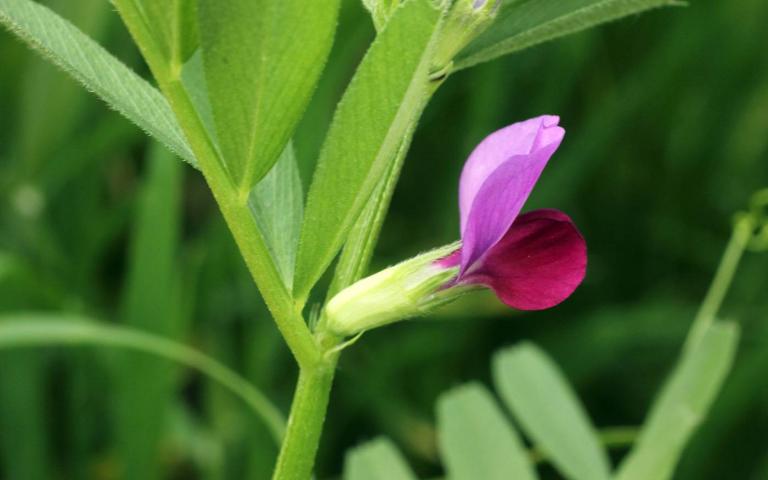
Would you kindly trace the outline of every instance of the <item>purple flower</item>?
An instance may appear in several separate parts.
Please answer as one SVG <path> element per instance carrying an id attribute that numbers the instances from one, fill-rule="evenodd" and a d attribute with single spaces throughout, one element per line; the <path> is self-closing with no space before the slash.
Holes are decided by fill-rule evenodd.
<path id="1" fill-rule="evenodd" d="M 489 135 L 473 151 L 464 167 L 460 182 L 460 208 L 462 247 L 450 255 L 436 262 L 441 267 L 460 267 L 458 276 L 445 287 L 461 285 L 482 285 L 491 288 L 505 304 L 521 310 L 537 310 L 552 307 L 566 299 L 583 280 L 587 265 L 586 245 L 582 236 L 569 217 L 560 211 L 548 209 L 536 210 L 524 214 L 520 212 L 545 166 L 562 141 L 565 131 L 558 125 L 559 116 L 541 116 L 508 126 Z"/>
<path id="2" fill-rule="evenodd" d="M 344 289 L 331 299 L 324 309 L 324 327 L 338 337 L 346 337 L 390 323 L 426 314 L 477 287 L 490 287 L 504 303 L 520 310 L 536 310 L 552 307 L 567 298 L 583 280 L 587 262 L 585 241 L 568 216 L 556 210 L 545 209 L 519 214 L 522 208 L 549 159 L 565 136 L 556 116 L 541 116 L 503 128 L 484 139 L 471 154 L 462 173 L 459 192 L 462 240 L 461 244 L 451 244 L 422 254 L 373 274 Z"/>

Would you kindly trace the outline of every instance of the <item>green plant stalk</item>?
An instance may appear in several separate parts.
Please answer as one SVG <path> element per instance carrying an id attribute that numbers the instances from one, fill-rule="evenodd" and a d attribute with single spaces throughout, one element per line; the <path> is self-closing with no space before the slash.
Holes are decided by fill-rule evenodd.
<path id="1" fill-rule="evenodd" d="M 244 259 L 268 306 L 282 335 L 299 365 L 299 378 L 287 426 L 273 479 L 306 479 L 310 478 L 326 412 L 332 384 L 335 361 L 331 363 L 324 361 L 323 355 L 308 327 L 284 286 L 251 213 L 217 159 L 210 157 L 204 160 L 198 157 L 204 174 Z M 179 96 L 171 100 L 172 104 L 181 103 L 191 109 L 191 104 L 180 82 L 173 82 L 171 93 Z M 195 142 L 191 140 L 192 146 L 196 150 Z"/>
<path id="2" fill-rule="evenodd" d="M 301 369 L 296 389 L 292 403 L 285 438 L 279 454 L 275 470 L 273 476 L 273 480 L 302 480 L 311 478 L 312 471 L 327 410 L 335 369 L 336 361 L 331 361 L 323 365 L 309 369 Z"/>
<path id="3" fill-rule="evenodd" d="M 202 170 L 242 255 L 281 333 L 299 366 L 299 378 L 289 417 L 289 421 L 273 479 L 301 479 L 310 478 L 325 416 L 331 388 L 335 363 L 327 364 L 312 334 L 285 287 L 273 262 L 249 208 L 230 180 L 218 158 L 213 155 L 215 151 L 209 141 L 203 145 L 207 155 L 197 154 Z M 180 105 L 193 114 L 194 110 L 184 88 L 178 80 L 169 85 L 168 93 L 172 105 Z M 195 114 L 194 119 L 198 132 L 202 130 L 202 124 Z M 197 141 L 190 138 L 193 150 L 198 151 Z M 187 130 L 182 120 L 182 127 Z"/>
<path id="4" fill-rule="evenodd" d="M 731 237 L 722 257 L 715 275 L 695 318 L 686 340 L 684 348 L 688 350 L 701 339 L 704 334 L 714 322 L 727 292 L 733 280 L 734 276 L 743 254 L 752 238 L 755 225 L 755 219 L 751 214 L 737 214 Z"/>
<path id="5" fill-rule="evenodd" d="M 266 247 L 248 206 L 229 177 L 180 79 L 181 65 L 167 64 L 152 46 L 154 42 L 130 0 L 118 0 L 116 4 L 138 44 L 162 90 L 168 99 L 197 158 L 201 169 L 254 280 L 259 288 L 281 333 L 299 366 L 299 377 L 287 428 L 274 475 L 274 479 L 301 479 L 310 478 L 325 416 L 332 383 L 336 360 L 324 361 L 321 351 L 284 285 Z"/>
<path id="6" fill-rule="evenodd" d="M 329 354 L 340 341 L 320 331 L 313 337 L 284 287 L 248 208 L 227 175 L 180 81 L 175 79 L 168 94 L 171 105 L 186 104 L 185 115 L 192 115 L 196 122 L 195 130 L 202 133 L 209 153 L 205 159 L 198 157 L 201 167 L 244 258 L 271 311 L 282 334 L 297 359 L 300 368 L 298 381 L 291 407 L 288 425 L 273 477 L 274 480 L 309 479 L 311 475 L 327 410 L 338 354 Z M 355 272 L 360 277 L 370 257 L 401 168 L 415 125 L 416 121 L 408 130 L 402 149 L 398 153 L 398 158 L 387 179 L 386 192 L 377 212 L 376 219 L 369 227 L 366 246 L 359 259 L 352 259 L 363 267 Z M 269 268 L 270 277 L 268 285 L 281 288 L 276 298 L 281 301 L 279 313 L 273 309 L 258 277 L 265 272 L 265 268 Z M 444 79 L 432 82 L 429 94 L 422 104 L 426 104 Z M 281 322 L 280 315 L 283 311 L 292 321 Z M 190 138 L 193 150 L 198 154 L 194 139 Z M 239 239 L 246 239 L 242 245 Z M 182 120 L 182 128 L 187 129 Z M 215 187 L 225 185 L 220 190 Z"/>
<path id="7" fill-rule="evenodd" d="M 215 152 L 185 90 L 179 80 L 173 80 L 166 88 L 172 105 L 183 113 L 181 123 L 198 158 L 202 171 L 254 280 L 258 287 L 279 329 L 300 367 L 308 367 L 320 361 L 320 352 L 304 319 L 297 310 L 289 292 L 285 287 L 245 199 L 240 196 Z"/>
<path id="8" fill-rule="evenodd" d="M 281 448 L 273 478 L 275 480 L 310 479 L 327 409 L 338 355 L 336 348 L 342 340 L 324 333 L 322 319 L 315 336 L 317 345 L 320 345 L 321 361 L 300 369 L 299 378 L 291 407 L 285 439 Z M 359 279 L 365 272 L 379 234 L 417 122 L 416 119 L 404 135 L 403 144 L 396 154 L 396 158 L 386 175 L 380 196 L 374 207 L 374 216 L 367 225 L 356 225 L 350 242 L 354 243 L 351 254 L 347 255 L 343 254 L 333 280 L 328 297 L 332 296 L 333 291 L 344 287 Z M 423 102 L 425 106 L 445 78 L 436 81 L 432 81 L 427 96 Z"/>
<path id="9" fill-rule="evenodd" d="M 324 347 L 320 349 L 332 357 L 325 367 L 319 366 L 314 376 L 302 370 L 292 404 L 286 436 L 277 463 L 273 480 L 310 478 L 328 404 L 338 354 L 335 350 L 341 339 L 326 336 L 323 330 L 325 319 L 321 317 L 316 336 Z M 366 271 L 390 204 L 392 196 L 418 121 L 416 118 L 405 133 L 403 141 L 379 188 L 375 189 L 371 199 L 374 203 L 364 211 L 352 231 L 343 251 L 326 297 L 326 301 L 339 291 L 360 279 Z M 425 106 L 446 78 L 444 77 L 436 81 L 432 81 L 423 105 Z M 370 220 L 366 223 L 362 223 L 366 216 Z"/>
<path id="10" fill-rule="evenodd" d="M 180 79 L 181 65 L 174 61 L 168 62 L 160 53 L 133 0 L 116 0 L 115 4 L 148 64 L 162 91 L 168 100 L 197 158 L 199 165 L 250 272 L 262 295 L 269 310 L 294 357 L 301 368 L 320 363 L 321 354 L 304 319 L 296 308 L 290 294 L 285 287 L 247 204 L 247 200 L 239 195 Z"/>
<path id="11" fill-rule="evenodd" d="M 299 378 L 290 413 L 288 425 L 273 478 L 277 480 L 310 478 L 328 404 L 337 354 L 325 355 L 338 344 L 339 339 L 326 337 L 321 330 L 315 339 L 282 281 L 244 198 L 238 192 L 219 156 L 180 79 L 181 66 L 174 58 L 167 62 L 156 47 L 151 34 L 132 0 L 115 0 L 116 5 L 171 106 L 194 152 L 204 176 L 234 237 L 240 251 L 281 333 L 299 366 Z M 350 259 L 366 265 L 383 218 L 380 210 L 368 233 L 362 260 Z M 402 163 L 400 157 L 391 172 L 384 201 L 379 208 L 385 212 Z M 423 105 L 427 102 L 442 80 L 433 82 Z M 404 140 L 403 151 L 408 146 L 415 121 Z"/>

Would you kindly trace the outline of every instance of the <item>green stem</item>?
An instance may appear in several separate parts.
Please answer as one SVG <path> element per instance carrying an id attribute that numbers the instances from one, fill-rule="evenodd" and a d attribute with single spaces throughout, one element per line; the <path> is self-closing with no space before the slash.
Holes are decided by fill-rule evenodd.
<path id="1" fill-rule="evenodd" d="M 205 177 L 249 270 L 263 297 L 281 333 L 298 363 L 302 367 L 307 367 L 320 361 L 320 353 L 308 327 L 295 306 L 290 294 L 284 285 L 246 201 L 238 194 L 216 152 L 184 88 L 179 81 L 171 81 L 164 88 L 176 110 L 182 125 L 195 152 Z"/>
<path id="2" fill-rule="evenodd" d="M 117 0 L 116 4 L 159 84 L 161 90 L 169 101 L 198 161 L 201 169 L 243 257 L 281 333 L 299 366 L 299 378 L 287 428 L 274 475 L 274 479 L 305 479 L 310 477 L 327 408 L 336 360 L 326 361 L 310 330 L 282 281 L 243 195 L 239 194 L 179 77 L 179 69 L 166 64 L 153 46 L 153 40 L 131 0 Z"/>
<path id="3" fill-rule="evenodd" d="M 180 69 L 177 62 L 168 61 L 159 54 L 151 34 L 132 0 L 115 0 L 116 5 L 149 65 L 162 91 L 170 103 L 246 263 L 280 331 L 299 365 L 299 378 L 292 406 L 285 438 L 279 455 L 274 479 L 305 479 L 310 478 L 330 395 L 337 354 L 326 355 L 339 339 L 324 339 L 321 332 L 315 340 L 300 312 L 301 302 L 297 305 L 283 283 L 247 204 L 247 197 L 238 192 L 180 79 Z M 368 232 L 362 232 L 362 259 L 351 258 L 351 262 L 358 265 L 353 274 L 359 276 L 367 261 L 398 174 L 400 165 L 396 165 L 390 174 L 394 177 L 385 186 L 387 191 L 376 213 L 380 214 Z M 407 147 L 416 120 L 406 133 L 403 148 Z M 430 92 L 425 103 L 443 79 L 430 84 Z"/>
<path id="4" fill-rule="evenodd" d="M 739 214 L 733 228 L 732 234 L 711 284 L 696 316 L 685 343 L 686 350 L 699 341 L 713 323 L 731 284 L 742 256 L 750 241 L 754 227 L 754 218 L 748 214 Z"/>
<path id="5" fill-rule="evenodd" d="M 335 369 L 335 361 L 328 363 L 320 364 L 314 367 L 301 369 L 289 416 L 287 429 L 272 480 L 308 480 L 311 475 L 326 413 Z"/>
<path id="6" fill-rule="evenodd" d="M 248 206 L 247 199 L 238 194 L 200 117 L 180 79 L 180 67 L 167 60 L 161 55 L 139 11 L 131 0 L 116 0 L 115 4 L 159 84 L 161 90 L 168 100 L 188 140 L 208 184 L 253 278 L 264 298 L 265 302 L 289 348 L 300 366 L 308 366 L 318 363 L 321 358 L 320 352 L 301 314 L 297 310 L 290 294 L 285 287 Z"/>

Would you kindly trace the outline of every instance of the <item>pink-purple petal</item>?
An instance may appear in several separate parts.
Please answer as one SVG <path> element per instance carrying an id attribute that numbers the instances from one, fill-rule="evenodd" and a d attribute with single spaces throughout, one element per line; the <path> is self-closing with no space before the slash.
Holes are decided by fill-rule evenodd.
<path id="1" fill-rule="evenodd" d="M 542 116 L 504 128 L 491 135 L 476 148 L 465 166 L 460 183 L 460 201 L 463 248 L 461 267 L 462 273 L 470 271 L 472 267 L 504 234 L 516 218 L 547 163 L 562 141 L 564 130 L 556 124 L 560 119 L 555 116 Z"/>
<path id="2" fill-rule="evenodd" d="M 581 234 L 567 215 L 556 210 L 543 209 L 529 212 L 518 217 L 500 241 L 494 245 L 472 270 L 458 279 L 458 283 L 482 284 L 491 288 L 504 303 L 519 310 L 539 310 L 553 307 L 567 298 L 578 286 L 585 276 L 587 260 L 586 244 Z"/>
<path id="3" fill-rule="evenodd" d="M 515 156 L 526 155 L 546 144 L 560 141 L 564 132 L 561 127 L 557 127 L 560 117 L 549 115 L 544 115 L 510 125 L 495 132 L 486 137 L 473 151 L 465 164 L 461 176 L 459 192 L 461 229 L 463 233 L 476 195 L 489 176 L 500 166 Z"/>
<path id="4" fill-rule="evenodd" d="M 477 195 L 465 229 L 462 236 L 463 243 L 462 272 L 470 271 L 475 263 L 504 236 L 517 217 L 547 162 L 559 144 L 550 144 L 527 155 L 514 157 L 499 167 L 485 182 Z"/>

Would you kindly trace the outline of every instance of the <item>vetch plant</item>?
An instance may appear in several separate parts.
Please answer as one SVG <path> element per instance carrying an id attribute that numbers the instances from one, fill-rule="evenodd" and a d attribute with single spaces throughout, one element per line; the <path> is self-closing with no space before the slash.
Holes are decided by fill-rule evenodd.
<path id="1" fill-rule="evenodd" d="M 609 479 L 618 480 L 666 480 L 672 477 L 688 442 L 707 415 L 730 371 L 736 354 L 741 329 L 736 323 L 719 319 L 719 311 L 743 254 L 750 250 L 758 252 L 768 250 L 768 189 L 755 193 L 750 208 L 736 214 L 731 237 L 710 286 L 689 329 L 677 362 L 651 405 L 643 425 L 597 428 L 564 375 L 553 360 L 540 348 L 527 342 L 494 353 L 491 369 L 493 382 L 499 399 L 480 383 L 473 382 L 454 388 L 439 397 L 436 407 L 438 449 L 447 478 L 468 479 L 472 478 L 538 480 L 536 464 L 549 463 L 565 478 L 581 480 Z M 367 480 L 372 471 L 389 480 L 409 480 L 417 478 L 395 445 L 385 439 L 378 439 L 352 449 L 345 458 L 344 480 Z M 615 468 L 611 465 L 608 450 L 628 450 Z M 529 451 L 521 439 L 524 434 L 533 447 Z M 515 419 L 514 425 L 507 414 Z"/>
<path id="2" fill-rule="evenodd" d="M 462 239 L 460 247 L 448 246 L 427 253 L 375 274 L 349 287 L 331 299 L 326 308 L 328 329 L 336 335 L 345 336 L 416 315 L 423 315 L 477 286 L 490 287 L 505 304 L 521 310 L 538 310 L 552 307 L 567 298 L 583 280 L 587 262 L 585 241 L 568 216 L 556 210 L 537 210 L 520 215 L 520 211 L 547 163 L 559 146 L 565 133 L 556 116 L 542 116 L 508 126 L 490 135 L 479 144 L 470 156 L 463 170 L 459 189 Z"/>
<path id="3" fill-rule="evenodd" d="M 343 337 L 392 321 L 427 312 L 436 304 L 481 285 L 490 286 L 505 303 L 519 309 L 544 309 L 565 299 L 582 280 L 587 262 L 584 241 L 567 215 L 549 209 L 519 214 L 524 202 L 563 135 L 557 117 L 545 116 L 509 126 L 486 139 L 470 157 L 460 183 L 461 243 L 437 250 L 358 282 L 365 274 L 415 129 L 428 100 L 455 71 L 620 17 L 676 3 L 672 0 L 587 0 L 573 3 L 559 0 L 364 0 L 377 32 L 341 98 L 328 129 L 305 201 L 291 140 L 318 81 L 333 44 L 340 0 L 148 0 L 112 0 L 142 55 L 158 88 L 141 78 L 66 20 L 32 0 L 0 0 L 0 22 L 202 173 L 261 294 L 298 366 L 298 381 L 274 474 L 275 479 L 307 479 L 311 475 Z M 164 355 L 206 369 L 257 406 L 263 401 L 218 364 L 204 361 L 185 349 Z M 315 286 L 338 257 L 322 316 L 316 324 L 305 321 L 310 298 L 323 297 Z M 77 331 L 42 337 L 46 342 L 77 338 Z M 129 342 L 104 342 L 137 348 L 146 339 L 133 336 Z M 109 334 L 109 330 L 89 331 L 89 341 Z M 258 412 L 268 411 L 273 432 L 275 412 L 259 406 Z M 145 350 L 157 353 L 168 346 L 161 343 Z M 24 330 L 25 345 L 36 343 Z"/>

